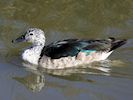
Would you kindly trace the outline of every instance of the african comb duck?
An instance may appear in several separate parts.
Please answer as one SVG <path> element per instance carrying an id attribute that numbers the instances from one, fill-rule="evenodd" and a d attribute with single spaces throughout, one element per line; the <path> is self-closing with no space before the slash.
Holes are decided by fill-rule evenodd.
<path id="1" fill-rule="evenodd" d="M 46 41 L 45 35 L 43 30 L 36 28 L 29 28 L 27 31 L 18 38 L 14 40 L 12 40 L 13 43 L 22 42 L 28 42 L 32 43 L 32 46 L 31 46 L 25 50 L 24 51 L 22 54 L 22 59 L 26 62 L 30 63 L 34 65 L 40 66 L 44 68 L 53 69 L 58 69 L 69 68 L 75 66 L 81 65 L 83 64 L 87 64 L 91 63 L 95 61 L 99 61 L 107 59 L 108 57 L 114 50 L 123 45 L 127 42 L 126 41 L 125 39 L 118 40 L 112 37 L 111 37 L 107 39 L 84 39 L 67 39 L 59 41 L 54 42 L 48 45 L 45 45 L 45 39 Z"/>

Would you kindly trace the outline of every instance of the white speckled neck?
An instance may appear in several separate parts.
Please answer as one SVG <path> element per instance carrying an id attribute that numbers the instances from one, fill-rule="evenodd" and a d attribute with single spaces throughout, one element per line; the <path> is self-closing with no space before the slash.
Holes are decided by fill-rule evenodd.
<path id="1" fill-rule="evenodd" d="M 44 46 L 45 45 L 37 45 L 35 46 L 34 46 L 24 51 L 22 55 L 22 59 L 27 62 L 37 65 L 38 65 L 38 61 L 40 57 L 41 52 Z"/>

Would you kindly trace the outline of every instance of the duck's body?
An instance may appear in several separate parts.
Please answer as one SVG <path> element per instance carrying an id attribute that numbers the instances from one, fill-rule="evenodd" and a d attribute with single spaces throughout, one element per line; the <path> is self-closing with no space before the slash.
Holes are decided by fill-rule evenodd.
<path id="1" fill-rule="evenodd" d="M 31 42 L 33 43 L 32 47 L 29 48 L 22 53 L 22 59 L 25 61 L 35 65 L 38 65 L 45 68 L 54 69 L 59 69 L 71 67 L 84 64 L 88 64 L 95 61 L 99 61 L 107 59 L 107 58 L 113 51 L 115 49 L 119 47 L 124 44 L 125 44 L 126 40 L 116 40 L 113 38 L 106 39 L 102 40 L 88 40 L 70 39 L 64 40 L 55 42 L 45 46 L 45 40 L 44 33 L 42 30 L 35 28 L 30 28 L 26 33 L 19 38 L 15 40 L 18 41 L 22 41 L 22 39 L 26 41 Z"/>

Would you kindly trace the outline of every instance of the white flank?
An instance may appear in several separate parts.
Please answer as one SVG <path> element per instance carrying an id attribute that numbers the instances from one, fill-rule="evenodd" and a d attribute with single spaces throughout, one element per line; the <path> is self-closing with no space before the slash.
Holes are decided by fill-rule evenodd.
<path id="1" fill-rule="evenodd" d="M 75 65 L 75 67 L 79 65 L 93 63 L 91 62 L 98 61 L 99 61 L 107 59 L 107 58 L 112 52 L 112 51 L 108 53 L 106 52 L 96 52 L 98 53 L 93 52 L 89 55 L 87 57 L 85 53 L 81 52 L 76 56 L 78 57 L 69 57 L 71 56 L 67 57 L 63 57 L 59 59 L 51 59 L 51 58 L 44 55 L 41 59 L 39 63 L 40 66 L 44 68 L 53 69 L 60 69 L 74 67 Z"/>
<path id="2" fill-rule="evenodd" d="M 102 52 L 101 59 L 102 60 L 104 60 L 108 58 L 108 56 L 114 51 L 109 51 L 111 52 Z"/>

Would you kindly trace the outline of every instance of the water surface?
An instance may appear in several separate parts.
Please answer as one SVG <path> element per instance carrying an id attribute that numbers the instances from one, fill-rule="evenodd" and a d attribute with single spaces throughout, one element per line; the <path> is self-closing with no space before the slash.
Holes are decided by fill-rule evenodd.
<path id="1" fill-rule="evenodd" d="M 133 22 L 133 1 L 131 0 L 91 0 L 39 0 L 41 1 L 35 0 L 0 0 L 0 100 L 45 100 L 43 99 L 49 100 L 53 99 L 60 100 L 121 100 L 133 100 L 133 66 L 132 68 L 133 62 Z M 43 29 L 47 38 L 47 44 L 57 40 L 71 38 L 105 38 L 110 37 L 123 38 L 128 39 L 127 44 L 122 47 L 118 49 L 111 55 L 107 61 L 90 65 L 84 66 L 84 68 L 77 69 L 55 70 L 49 70 L 39 69 L 36 71 L 29 69 L 25 69 L 23 65 L 20 56 L 21 52 L 27 44 L 23 43 L 19 44 L 12 44 L 11 40 L 15 38 L 25 31 L 28 27 L 35 27 Z"/>

